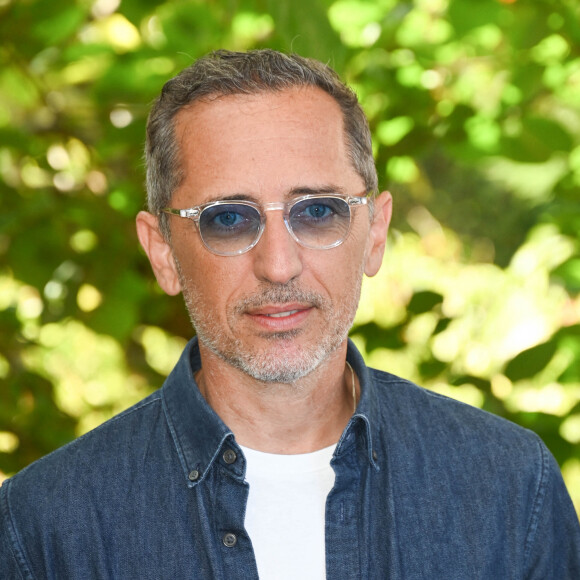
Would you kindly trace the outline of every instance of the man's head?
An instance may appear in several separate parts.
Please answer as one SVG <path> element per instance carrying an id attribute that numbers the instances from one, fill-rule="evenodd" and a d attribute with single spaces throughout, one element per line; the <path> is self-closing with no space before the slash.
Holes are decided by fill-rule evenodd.
<path id="1" fill-rule="evenodd" d="M 375 167 L 362 175 L 353 161 L 355 147 L 345 133 L 345 109 L 332 93 L 308 81 L 268 90 L 211 92 L 194 100 L 183 97 L 184 105 L 173 107 L 169 125 L 173 152 L 169 156 L 152 145 L 151 128 L 159 117 L 158 103 L 149 131 L 149 159 L 162 158 L 168 180 L 174 180 L 152 213 L 142 212 L 137 219 L 138 233 L 161 287 L 169 294 L 183 293 L 199 339 L 202 357 L 214 357 L 260 381 L 291 383 L 315 370 L 344 344 L 358 304 L 362 274 L 374 275 L 380 266 L 390 214 L 390 196 L 386 192 L 375 199 L 375 216 L 369 220 L 370 206 L 362 203 L 370 184 L 376 189 Z M 227 240 L 246 228 L 252 206 L 262 213 L 262 236 L 251 246 L 244 242 L 232 246 Z M 191 210 L 200 219 L 195 223 L 185 215 L 168 215 L 170 235 L 160 232 L 159 213 L 169 206 L 174 210 Z M 364 118 L 354 97 L 343 85 L 342 90 L 362 119 L 361 147 L 370 158 L 370 139 Z M 327 196 L 331 191 L 338 205 L 328 201 L 300 206 L 306 196 Z M 319 239 L 298 229 L 303 226 L 325 229 Z M 251 68 L 243 74 L 250 80 L 267 76 L 264 67 L 253 73 Z M 205 223 L 198 211 L 206 207 L 218 208 Z M 337 210 L 343 200 L 352 200 L 343 215 Z M 237 66 L 230 71 L 230 85 L 235 84 Z M 222 84 L 227 85 L 228 78 L 220 64 Z M 286 58 L 273 52 L 272 58 L 284 63 Z M 203 236 L 209 232 L 221 238 L 216 241 Z M 173 83 L 185 83 L 183 73 Z M 182 86 L 184 96 L 194 89 Z M 230 253 L 245 246 L 246 252 Z M 336 85 L 339 81 L 327 70 Z M 239 211 L 239 202 L 248 204 Z M 234 57 L 247 64 L 242 56 Z"/>
<path id="2" fill-rule="evenodd" d="M 160 213 L 161 209 L 170 205 L 173 193 L 182 181 L 183 175 L 179 146 L 175 134 L 175 118 L 180 111 L 198 101 L 209 101 L 218 97 L 230 95 L 248 95 L 310 86 L 319 88 L 330 95 L 338 104 L 342 112 L 345 137 L 350 162 L 362 179 L 367 192 L 377 193 L 378 181 L 372 153 L 371 135 L 366 118 L 354 92 L 344 84 L 332 69 L 320 62 L 295 55 L 288 55 L 272 50 L 264 49 L 244 53 L 219 50 L 199 59 L 175 77 L 166 83 L 149 116 L 146 149 L 148 203 L 150 212 L 160 217 L 160 230 L 169 239 L 168 217 Z"/>

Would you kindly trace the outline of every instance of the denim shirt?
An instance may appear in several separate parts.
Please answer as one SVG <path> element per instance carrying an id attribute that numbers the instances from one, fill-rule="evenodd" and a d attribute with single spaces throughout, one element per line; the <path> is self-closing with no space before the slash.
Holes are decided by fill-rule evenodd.
<path id="1" fill-rule="evenodd" d="M 389 374 L 367 368 L 351 342 L 347 355 L 361 382 L 362 399 L 338 442 L 331 464 L 337 477 L 326 503 L 326 576 L 332 580 L 353 579 L 580 579 L 580 526 L 556 463 L 537 436 L 502 419 L 428 391 Z M 244 481 L 246 462 L 233 434 L 200 395 L 193 374 L 201 365 L 196 339 L 190 342 L 162 389 L 98 428 L 30 466 L 5 482 L 0 491 L 0 579 L 172 579 L 250 580 L 258 577 L 251 541 L 243 527 L 249 485 Z M 284 543 L 284 529 L 271 529 Z"/>

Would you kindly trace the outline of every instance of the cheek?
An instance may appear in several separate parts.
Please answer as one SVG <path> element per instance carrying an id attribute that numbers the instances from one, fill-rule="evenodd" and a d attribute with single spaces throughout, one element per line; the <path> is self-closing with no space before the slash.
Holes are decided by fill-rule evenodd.
<path id="1" fill-rule="evenodd" d="M 227 305 L 235 301 L 236 294 L 243 290 L 244 281 L 248 279 L 248 269 L 244 270 L 243 265 L 235 262 L 241 257 L 235 259 L 210 256 L 205 252 L 206 256 L 190 256 L 187 260 L 187 265 L 181 265 L 184 273 L 190 295 L 196 298 L 198 303 L 211 310 L 218 316 L 226 309 Z"/>
<path id="2" fill-rule="evenodd" d="M 324 258 L 319 262 L 314 275 L 318 281 L 326 290 L 329 296 L 335 300 L 341 301 L 352 297 L 360 283 L 362 276 L 364 260 L 364 246 L 357 244 L 356 251 L 352 247 L 349 252 L 341 252 L 341 247 L 331 250 L 327 250 Z"/>

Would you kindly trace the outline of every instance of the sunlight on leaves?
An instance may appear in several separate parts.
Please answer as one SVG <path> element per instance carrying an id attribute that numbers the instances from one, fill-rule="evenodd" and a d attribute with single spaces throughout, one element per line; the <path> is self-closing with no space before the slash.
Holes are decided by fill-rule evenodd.
<path id="1" fill-rule="evenodd" d="M 580 386 L 575 389 L 569 389 L 557 383 L 553 383 L 538 387 L 523 383 L 519 385 L 515 385 L 512 394 L 507 398 L 506 403 L 507 407 L 513 410 L 518 410 L 529 413 L 541 412 L 558 416 L 565 416 L 580 400 Z"/>
<path id="2" fill-rule="evenodd" d="M 562 473 L 573 502 L 578 513 L 580 513 L 580 459 L 575 458 L 567 460 L 562 467 Z"/>
<path id="3" fill-rule="evenodd" d="M 414 160 L 408 156 L 392 156 L 387 163 L 387 173 L 392 180 L 401 183 L 409 183 L 415 181 L 419 176 L 419 170 Z"/>
<path id="4" fill-rule="evenodd" d="M 70 245 L 73 250 L 78 253 L 85 253 L 89 252 L 95 248 L 98 242 L 98 237 L 92 230 L 82 229 L 73 234 L 70 239 Z"/>
<path id="5" fill-rule="evenodd" d="M 575 415 L 570 415 L 561 423 L 560 428 L 560 433 L 564 439 L 575 445 L 580 444 L 580 414 L 573 414 Z"/>
<path id="6" fill-rule="evenodd" d="M 235 14 L 232 23 L 232 32 L 236 40 L 240 44 L 240 48 L 252 46 L 255 42 L 266 39 L 273 31 L 275 27 L 275 23 L 269 14 L 257 14 L 249 12 L 240 12 Z"/>
<path id="7" fill-rule="evenodd" d="M 140 327 L 137 332 L 138 339 L 145 350 L 145 354 L 147 362 L 155 371 L 164 376 L 167 376 L 178 360 L 185 345 L 186 341 L 182 339 L 172 336 L 160 328 L 151 326 L 147 327 Z"/>
<path id="8" fill-rule="evenodd" d="M 530 54 L 534 60 L 543 64 L 548 64 L 554 61 L 562 61 L 568 56 L 570 49 L 568 42 L 559 34 L 553 34 L 541 40 L 536 46 L 531 49 Z"/>
<path id="9" fill-rule="evenodd" d="M 431 12 L 414 9 L 405 18 L 402 24 L 397 31 L 397 40 L 403 46 L 411 47 L 426 44 L 441 44 L 451 37 L 453 30 L 451 26 L 446 20 L 439 18 L 437 14 Z"/>
<path id="10" fill-rule="evenodd" d="M 110 45 L 116 52 L 121 53 L 132 51 L 138 48 L 141 42 L 141 37 L 139 32 L 135 26 L 124 16 L 118 13 L 113 13 L 86 26 L 80 34 L 82 41 L 88 44 L 104 43 Z"/>
<path id="11" fill-rule="evenodd" d="M 110 337 L 96 334 L 78 322 L 70 320 L 60 323 L 45 324 L 39 331 L 39 346 L 32 346 L 23 352 L 23 360 L 29 369 L 41 369 L 47 378 L 51 379 L 55 387 L 55 399 L 60 409 L 72 416 L 80 418 L 97 408 L 101 410 L 102 416 L 108 418 L 139 400 L 148 393 L 148 387 L 144 384 L 143 379 L 130 373 L 125 364 L 123 351 L 119 343 Z M 83 430 L 82 424 L 79 433 Z"/>
<path id="12" fill-rule="evenodd" d="M 466 384 L 459 386 L 452 386 L 444 384 L 434 384 L 431 388 L 434 392 L 454 399 L 469 405 L 480 408 L 483 406 L 484 400 L 483 394 L 481 392 L 476 386 L 470 384 Z"/>
<path id="13" fill-rule="evenodd" d="M 101 292 L 93 286 L 89 284 L 83 284 L 79 289 L 77 296 L 77 303 L 79 308 L 84 312 L 90 312 L 99 307 L 103 299 Z"/>
<path id="14" fill-rule="evenodd" d="M 12 453 L 18 449 L 19 444 L 19 440 L 17 436 L 13 433 L 6 431 L 0 431 L 0 453 Z"/>
<path id="15" fill-rule="evenodd" d="M 385 145 L 393 145 L 397 143 L 411 131 L 414 125 L 414 122 L 412 118 L 408 116 L 401 116 L 385 121 L 381 121 L 376 128 L 376 134 L 380 142 Z"/>
<path id="16" fill-rule="evenodd" d="M 540 202 L 550 198 L 556 184 L 565 174 L 567 170 L 566 160 L 556 155 L 544 163 L 526 163 L 515 161 L 505 158 L 495 158 L 488 161 L 487 168 L 487 174 L 491 180 L 510 189 L 515 194 L 522 199 Z"/>
<path id="17" fill-rule="evenodd" d="M 357 47 L 373 45 L 378 39 L 381 33 L 380 22 L 388 10 L 396 4 L 391 0 L 381 0 L 374 2 L 366 0 L 339 0 L 332 4 L 328 10 L 328 17 L 331 24 L 340 34 L 343 41 L 346 45 Z"/>

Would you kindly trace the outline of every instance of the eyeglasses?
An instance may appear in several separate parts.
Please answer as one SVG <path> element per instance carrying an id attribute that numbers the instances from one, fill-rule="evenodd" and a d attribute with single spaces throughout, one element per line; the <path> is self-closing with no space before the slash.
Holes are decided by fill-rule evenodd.
<path id="1" fill-rule="evenodd" d="M 249 201 L 225 200 L 211 202 L 187 209 L 162 208 L 162 212 L 193 220 L 207 249 L 216 255 L 231 256 L 242 254 L 250 250 L 258 243 L 265 228 L 265 212 L 277 210 L 283 211 L 283 217 L 286 228 L 295 241 L 304 247 L 312 249 L 329 249 L 340 245 L 346 238 L 350 229 L 352 208 L 369 204 L 368 197 L 350 196 L 334 194 L 308 194 L 285 203 L 275 202 L 262 205 Z"/>

